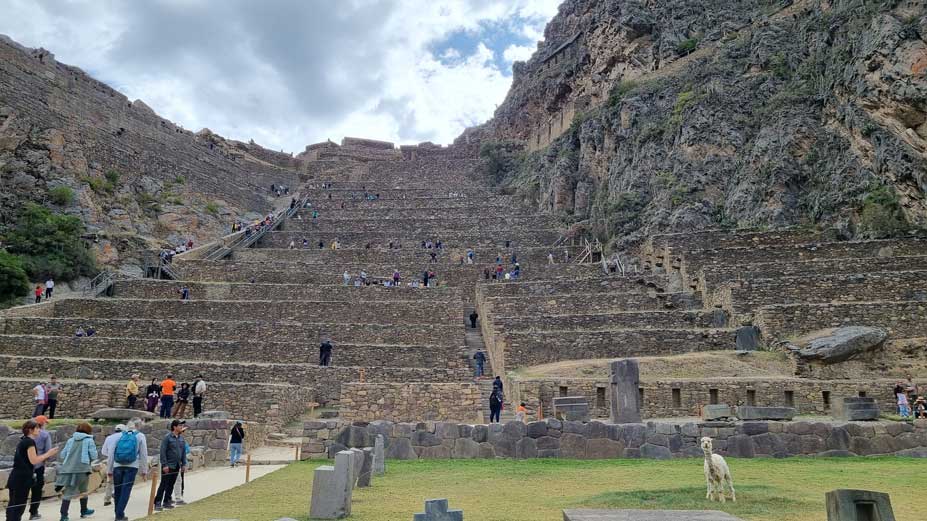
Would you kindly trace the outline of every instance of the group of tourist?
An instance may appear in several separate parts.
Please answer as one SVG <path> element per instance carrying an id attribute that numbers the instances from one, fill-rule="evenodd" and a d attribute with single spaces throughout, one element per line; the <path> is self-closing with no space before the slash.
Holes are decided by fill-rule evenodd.
<path id="1" fill-rule="evenodd" d="M 171 264 L 174 256 L 193 249 L 194 243 L 193 239 L 188 239 L 185 243 L 183 242 L 172 248 L 165 248 L 158 254 L 162 262 Z"/>
<path id="2" fill-rule="evenodd" d="M 125 512 L 137 475 L 147 477 L 149 468 L 147 437 L 140 431 L 143 421 L 137 418 L 116 426 L 113 433 L 106 437 L 98 452 L 91 424 L 85 422 L 77 425 L 74 433 L 61 450 L 52 446 L 51 437 L 46 428 L 48 420 L 44 415 L 25 422 L 22 427 L 22 437 L 16 447 L 8 480 L 9 500 L 6 510 L 6 521 L 20 521 L 28 506 L 31 520 L 42 519 L 39 510 L 45 483 L 45 465 L 47 461 L 60 455 L 55 482 L 56 491 L 60 491 L 62 499 L 60 510 L 61 521 L 68 521 L 71 502 L 76 498 L 80 503 L 80 518 L 90 517 L 96 512 L 89 507 L 89 488 L 93 462 L 101 455 L 105 458 L 107 479 L 104 497 L 104 506 L 114 504 L 115 521 L 128 521 Z M 183 438 L 187 427 L 184 420 L 176 419 L 170 423 L 170 432 L 161 440 L 159 457 L 161 478 L 154 500 L 154 510 L 173 509 L 175 504 L 183 504 L 184 476 L 188 465 L 189 443 Z M 230 464 L 234 467 L 240 458 L 245 434 L 240 420 L 232 427 L 229 437 Z"/>
<path id="3" fill-rule="evenodd" d="M 912 378 L 909 374 L 904 382 L 897 382 L 893 389 L 893 393 L 896 399 L 898 414 L 904 418 L 927 418 L 927 400 L 924 396 L 920 394 L 918 385 L 914 383 Z"/>
<path id="4" fill-rule="evenodd" d="M 40 383 L 33 387 L 32 392 L 34 404 L 32 417 L 44 416 L 53 419 L 57 408 L 59 397 L 63 388 L 56 376 L 51 375 L 48 382 Z"/>
<path id="5" fill-rule="evenodd" d="M 198 417 L 202 412 L 203 401 L 206 393 L 206 382 L 199 374 L 192 383 L 181 383 L 179 386 L 169 373 L 166 378 L 159 383 L 156 379 L 152 379 L 150 384 L 144 389 L 145 403 L 145 410 L 152 413 L 158 412 L 160 418 L 183 418 L 187 412 L 188 405 L 192 402 L 193 418 Z M 134 373 L 125 388 L 126 407 L 131 409 L 135 408 L 142 391 L 139 385 L 140 375 Z"/>
<path id="6" fill-rule="evenodd" d="M 52 296 L 55 284 L 53 278 L 49 277 L 44 284 L 38 284 L 35 289 L 34 294 L 36 304 L 41 303 L 44 295 L 45 300 L 48 300 L 52 298 Z"/>
<path id="7" fill-rule="evenodd" d="M 270 187 L 270 192 L 278 198 L 285 195 L 289 195 L 289 188 L 287 185 L 283 185 L 272 183 Z"/>
<path id="8" fill-rule="evenodd" d="M 75 337 L 91 337 L 96 335 L 96 330 L 92 325 L 88 325 L 85 329 L 83 326 L 79 326 L 75 331 Z"/>

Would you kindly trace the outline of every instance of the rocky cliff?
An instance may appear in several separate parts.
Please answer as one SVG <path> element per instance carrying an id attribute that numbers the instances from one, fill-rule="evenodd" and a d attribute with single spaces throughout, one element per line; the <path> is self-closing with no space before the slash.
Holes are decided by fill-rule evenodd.
<path id="1" fill-rule="evenodd" d="M 27 201 L 38 202 L 63 213 L 79 216 L 94 237 L 98 260 L 111 265 L 132 264 L 138 250 L 176 244 L 191 237 L 195 242 L 212 238 L 225 231 L 234 218 L 268 211 L 274 203 L 268 196 L 271 183 L 297 186 L 296 160 L 289 155 L 268 150 L 254 144 L 227 140 L 205 129 L 194 134 L 156 115 L 144 102 L 131 100 L 75 67 L 58 63 L 47 50 L 25 48 L 0 35 L 0 232 L 12 223 Z"/>
<path id="2" fill-rule="evenodd" d="M 847 235 L 884 237 L 927 224 L 927 1 L 843 0 L 772 1 L 768 0 L 566 0 L 545 30 L 545 39 L 528 63 L 515 63 L 513 87 L 491 121 L 464 134 L 460 140 L 481 140 L 488 174 L 505 189 L 522 195 L 528 203 L 562 216 L 566 222 L 582 222 L 596 237 L 626 245 L 648 233 L 724 227 L 754 227 L 796 225 L 835 225 Z"/>

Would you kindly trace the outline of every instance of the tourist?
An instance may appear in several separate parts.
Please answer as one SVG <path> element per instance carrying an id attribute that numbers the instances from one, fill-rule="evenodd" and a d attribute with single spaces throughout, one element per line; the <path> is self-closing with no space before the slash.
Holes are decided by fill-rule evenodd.
<path id="1" fill-rule="evenodd" d="M 41 302 L 44 291 L 44 289 L 41 285 L 37 285 L 34 293 L 35 297 L 35 303 L 37 304 Z"/>
<path id="2" fill-rule="evenodd" d="M 139 392 L 139 386 L 138 384 L 140 376 L 139 374 L 133 374 L 126 386 L 126 408 L 131 409 L 135 408 Z"/>
<path id="3" fill-rule="evenodd" d="M 86 332 L 85 332 L 87 337 L 91 337 L 95 335 L 95 330 L 91 324 L 86 330 Z"/>
<path id="4" fill-rule="evenodd" d="M 554 256 L 553 252 L 549 252 L 548 257 L 548 263 L 549 265 L 553 265 L 555 263 L 554 258 Z"/>
<path id="5" fill-rule="evenodd" d="M 291 250 L 296 248 L 295 240 L 291 240 L 287 248 Z"/>
<path id="6" fill-rule="evenodd" d="M 45 299 L 51 299 L 55 284 L 53 279 L 51 276 L 45 283 Z"/>
<path id="7" fill-rule="evenodd" d="M 498 390 L 500 393 L 504 391 L 503 388 L 503 383 L 500 376 L 495 376 L 495 377 L 492 383 L 493 390 Z"/>
<path id="8" fill-rule="evenodd" d="M 36 440 L 40 435 L 41 429 L 38 423 L 33 420 L 27 420 L 22 427 L 22 437 L 16 446 L 12 461 L 13 463 L 6 486 L 8 490 L 8 505 L 6 509 L 6 521 L 21 521 L 29 499 L 30 491 L 36 483 L 36 466 L 55 456 L 58 452 L 58 448 L 51 448 L 42 454 L 38 454 Z"/>
<path id="9" fill-rule="evenodd" d="M 168 374 L 166 378 L 161 383 L 161 403 L 160 418 L 170 418 L 174 401 L 174 393 L 177 383 L 172 379 L 172 375 Z"/>
<path id="10" fill-rule="evenodd" d="M 350 282 L 351 278 L 350 274 L 346 269 L 343 274 L 343 284 L 344 286 L 348 286 Z"/>
<path id="11" fill-rule="evenodd" d="M 321 343 L 320 347 L 320 351 L 319 366 L 325 367 L 330 366 L 333 346 L 330 340 L 326 339 Z"/>
<path id="12" fill-rule="evenodd" d="M 368 276 L 366 272 L 363 270 L 361 270 L 359 275 L 360 281 L 360 283 L 366 285 Z"/>
<path id="13" fill-rule="evenodd" d="M 33 387 L 32 392 L 34 400 L 34 408 L 32 418 L 37 417 L 43 414 L 47 404 L 48 396 L 47 388 L 45 383 L 40 383 Z"/>
<path id="14" fill-rule="evenodd" d="M 517 259 L 517 253 L 514 251 L 513 250 L 511 257 L 511 263 L 512 265 L 516 265 L 518 264 Z"/>
<path id="15" fill-rule="evenodd" d="M 115 514 L 115 521 L 128 521 L 125 511 L 137 475 L 140 471 L 144 479 L 148 473 L 148 464 L 147 441 L 145 435 L 139 431 L 141 419 L 133 419 L 128 423 L 126 431 L 121 435 L 114 448 L 114 456 L 108 459 L 107 470 L 107 476 L 113 487 L 113 495 Z M 134 441 L 135 451 L 131 452 L 130 448 Z"/>
<path id="16" fill-rule="evenodd" d="M 394 269 L 392 277 L 393 283 L 394 286 L 398 286 L 400 281 L 400 273 L 398 269 Z"/>
<path id="17" fill-rule="evenodd" d="M 430 255 L 431 261 L 432 263 L 436 263 L 438 262 L 437 257 L 437 253 L 433 251 L 429 253 L 431 254 Z"/>
<path id="18" fill-rule="evenodd" d="M 515 420 L 526 424 L 527 411 L 525 403 L 522 401 L 516 409 Z"/>
<path id="19" fill-rule="evenodd" d="M 152 379 L 151 383 L 146 387 L 146 411 L 149 412 L 154 413 L 160 397 L 161 391 L 160 387 L 157 383 L 156 379 Z"/>
<path id="20" fill-rule="evenodd" d="M 180 288 L 179 292 L 181 296 L 182 297 L 180 297 L 182 301 L 186 301 L 190 299 L 190 290 L 188 286 L 184 285 Z"/>
<path id="21" fill-rule="evenodd" d="M 469 316 L 469 319 L 471 324 L 471 328 L 476 328 L 477 320 L 479 316 L 475 309 L 473 310 Z"/>
<path id="22" fill-rule="evenodd" d="M 503 279 L 503 275 L 504 269 L 502 265 L 498 264 L 496 267 L 496 281 L 501 280 Z"/>
<path id="23" fill-rule="evenodd" d="M 922 396 L 918 396 L 915 400 L 913 405 L 913 409 L 914 417 L 920 419 L 927 418 L 927 400 Z"/>
<path id="24" fill-rule="evenodd" d="M 44 460 L 34 465 L 35 480 L 31 490 L 31 497 L 29 505 L 30 515 L 30 519 L 41 519 L 38 511 L 43 496 L 45 480 L 45 462 Z M 38 435 L 35 439 L 35 448 L 37 456 L 41 456 L 51 450 L 53 446 L 50 433 L 45 429 L 49 421 L 46 416 L 41 415 L 36 417 L 33 421 L 39 425 L 39 431 Z"/>
<path id="25" fill-rule="evenodd" d="M 59 393 L 61 392 L 62 388 L 61 384 L 57 380 L 56 376 L 52 375 L 49 382 L 46 386 L 47 400 L 43 413 L 45 415 L 50 419 L 54 419 L 58 400 Z"/>
<path id="26" fill-rule="evenodd" d="M 185 489 L 185 476 L 186 466 L 180 468 L 180 472 L 173 491 L 174 497 L 174 505 L 183 505 L 187 503 L 183 500 L 183 496 Z M 190 458 L 191 449 L 189 444 L 183 436 L 188 427 L 184 424 L 181 429 L 181 439 L 183 440 L 184 452 L 186 458 L 189 463 L 189 456 Z"/>
<path id="27" fill-rule="evenodd" d="M 501 391 L 494 388 L 490 395 L 489 402 L 490 400 L 490 423 L 494 422 L 499 423 L 503 404 L 503 400 Z"/>
<path id="28" fill-rule="evenodd" d="M 230 432 L 229 447 L 230 466 L 235 468 L 242 455 L 243 440 L 245 435 L 241 421 L 236 421 Z"/>
<path id="29" fill-rule="evenodd" d="M 173 417 L 178 418 L 184 417 L 188 405 L 191 392 L 189 383 L 182 383 L 180 389 L 177 393 L 177 407 L 173 414 Z"/>
<path id="30" fill-rule="evenodd" d="M 309 247 L 309 243 L 307 239 L 303 239 L 302 244 L 302 248 L 304 249 L 308 249 Z"/>
<path id="31" fill-rule="evenodd" d="M 484 268 L 484 279 L 486 280 L 490 280 L 492 273 L 491 275 L 491 271 L 489 267 L 485 267 L 487 268 Z"/>
<path id="32" fill-rule="evenodd" d="M 484 374 L 484 367 L 486 359 L 486 355 L 483 351 L 478 349 L 472 358 L 475 360 L 476 368 L 475 373 L 475 377 L 482 377 Z"/>
<path id="33" fill-rule="evenodd" d="M 78 337 L 84 337 L 86 334 L 84 330 L 80 325 L 75 332 L 75 336 Z"/>
<path id="34" fill-rule="evenodd" d="M 468 264 L 472 265 L 474 260 L 474 252 L 471 248 L 467 248 L 466 253 L 467 264 Z"/>
<path id="35" fill-rule="evenodd" d="M 428 270 L 425 270 L 423 274 L 423 286 L 428 288 L 429 284 L 429 276 L 430 274 Z"/>
<path id="36" fill-rule="evenodd" d="M 318 243 L 318 247 L 320 250 L 324 249 L 324 243 L 321 239 Z"/>
<path id="37" fill-rule="evenodd" d="M 206 391 L 206 384 L 201 375 L 197 375 L 192 385 L 193 403 L 193 410 L 194 418 L 197 418 L 202 412 L 202 406 Z"/>
<path id="38" fill-rule="evenodd" d="M 181 468 L 187 465 L 184 441 L 181 435 L 185 426 L 185 421 L 176 419 L 170 423 L 170 433 L 161 440 L 159 457 L 162 475 L 162 479 L 157 491 L 155 498 L 154 511 L 174 508 L 172 493 Z"/>
<path id="39" fill-rule="evenodd" d="M 105 438 L 100 450 L 100 453 L 107 458 L 107 465 L 113 457 L 117 441 L 122 437 L 122 433 L 128 429 L 124 424 L 119 424 L 114 428 L 114 432 Z M 108 479 L 106 485 L 104 495 L 104 506 L 108 506 L 111 504 L 113 496 L 113 484 L 112 479 Z M 109 476 L 110 472 L 107 472 L 107 476 Z"/>
<path id="40" fill-rule="evenodd" d="M 92 428 L 89 423 L 83 422 L 77 425 L 75 433 L 68 441 L 61 453 L 61 462 L 57 468 L 57 474 L 55 485 L 62 488 L 62 500 L 60 509 L 61 521 L 68 521 L 70 503 L 75 498 L 79 498 L 80 508 L 80 514 L 82 518 L 91 516 L 95 511 L 88 508 L 88 498 L 89 478 L 92 471 L 91 464 L 99 456 L 92 434 Z"/>
<path id="41" fill-rule="evenodd" d="M 904 392 L 903 388 L 900 385 L 896 387 L 896 396 L 899 415 L 905 418 L 911 417 L 911 413 L 907 396 Z"/>
<path id="42" fill-rule="evenodd" d="M 918 396 L 918 386 L 913 381 L 912 375 L 906 375 L 905 388 L 905 392 L 908 398 L 908 402 L 912 407 Z"/>

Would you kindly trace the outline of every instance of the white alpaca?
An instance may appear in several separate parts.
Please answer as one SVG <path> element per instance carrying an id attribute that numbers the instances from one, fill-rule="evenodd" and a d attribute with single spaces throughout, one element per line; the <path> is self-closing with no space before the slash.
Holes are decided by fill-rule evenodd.
<path id="1" fill-rule="evenodd" d="M 717 500 L 723 503 L 726 501 L 724 490 L 725 481 L 730 489 L 731 500 L 736 502 L 736 495 L 730 470 L 725 460 L 721 455 L 713 454 L 713 447 L 711 438 L 704 436 L 701 440 L 701 445 L 704 455 L 704 472 L 707 484 L 707 488 L 706 499 L 713 500 Z"/>

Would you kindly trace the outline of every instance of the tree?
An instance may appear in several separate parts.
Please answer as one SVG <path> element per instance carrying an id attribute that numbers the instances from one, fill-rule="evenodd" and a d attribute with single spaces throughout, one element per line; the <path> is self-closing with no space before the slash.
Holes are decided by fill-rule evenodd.
<path id="1" fill-rule="evenodd" d="M 81 238 L 85 228 L 78 218 L 60 214 L 54 214 L 45 207 L 35 204 L 29 204 L 24 208 L 15 225 L 3 238 L 8 252 L 20 257 L 27 275 L 33 280 L 43 280 L 48 277 L 69 281 L 81 276 L 93 274 L 96 268 L 95 258 Z"/>
<path id="2" fill-rule="evenodd" d="M 7 251 L 0 249 L 0 307 L 11 303 L 17 298 L 28 295 L 31 285 L 21 260 L 17 257 L 8 253 Z"/>

